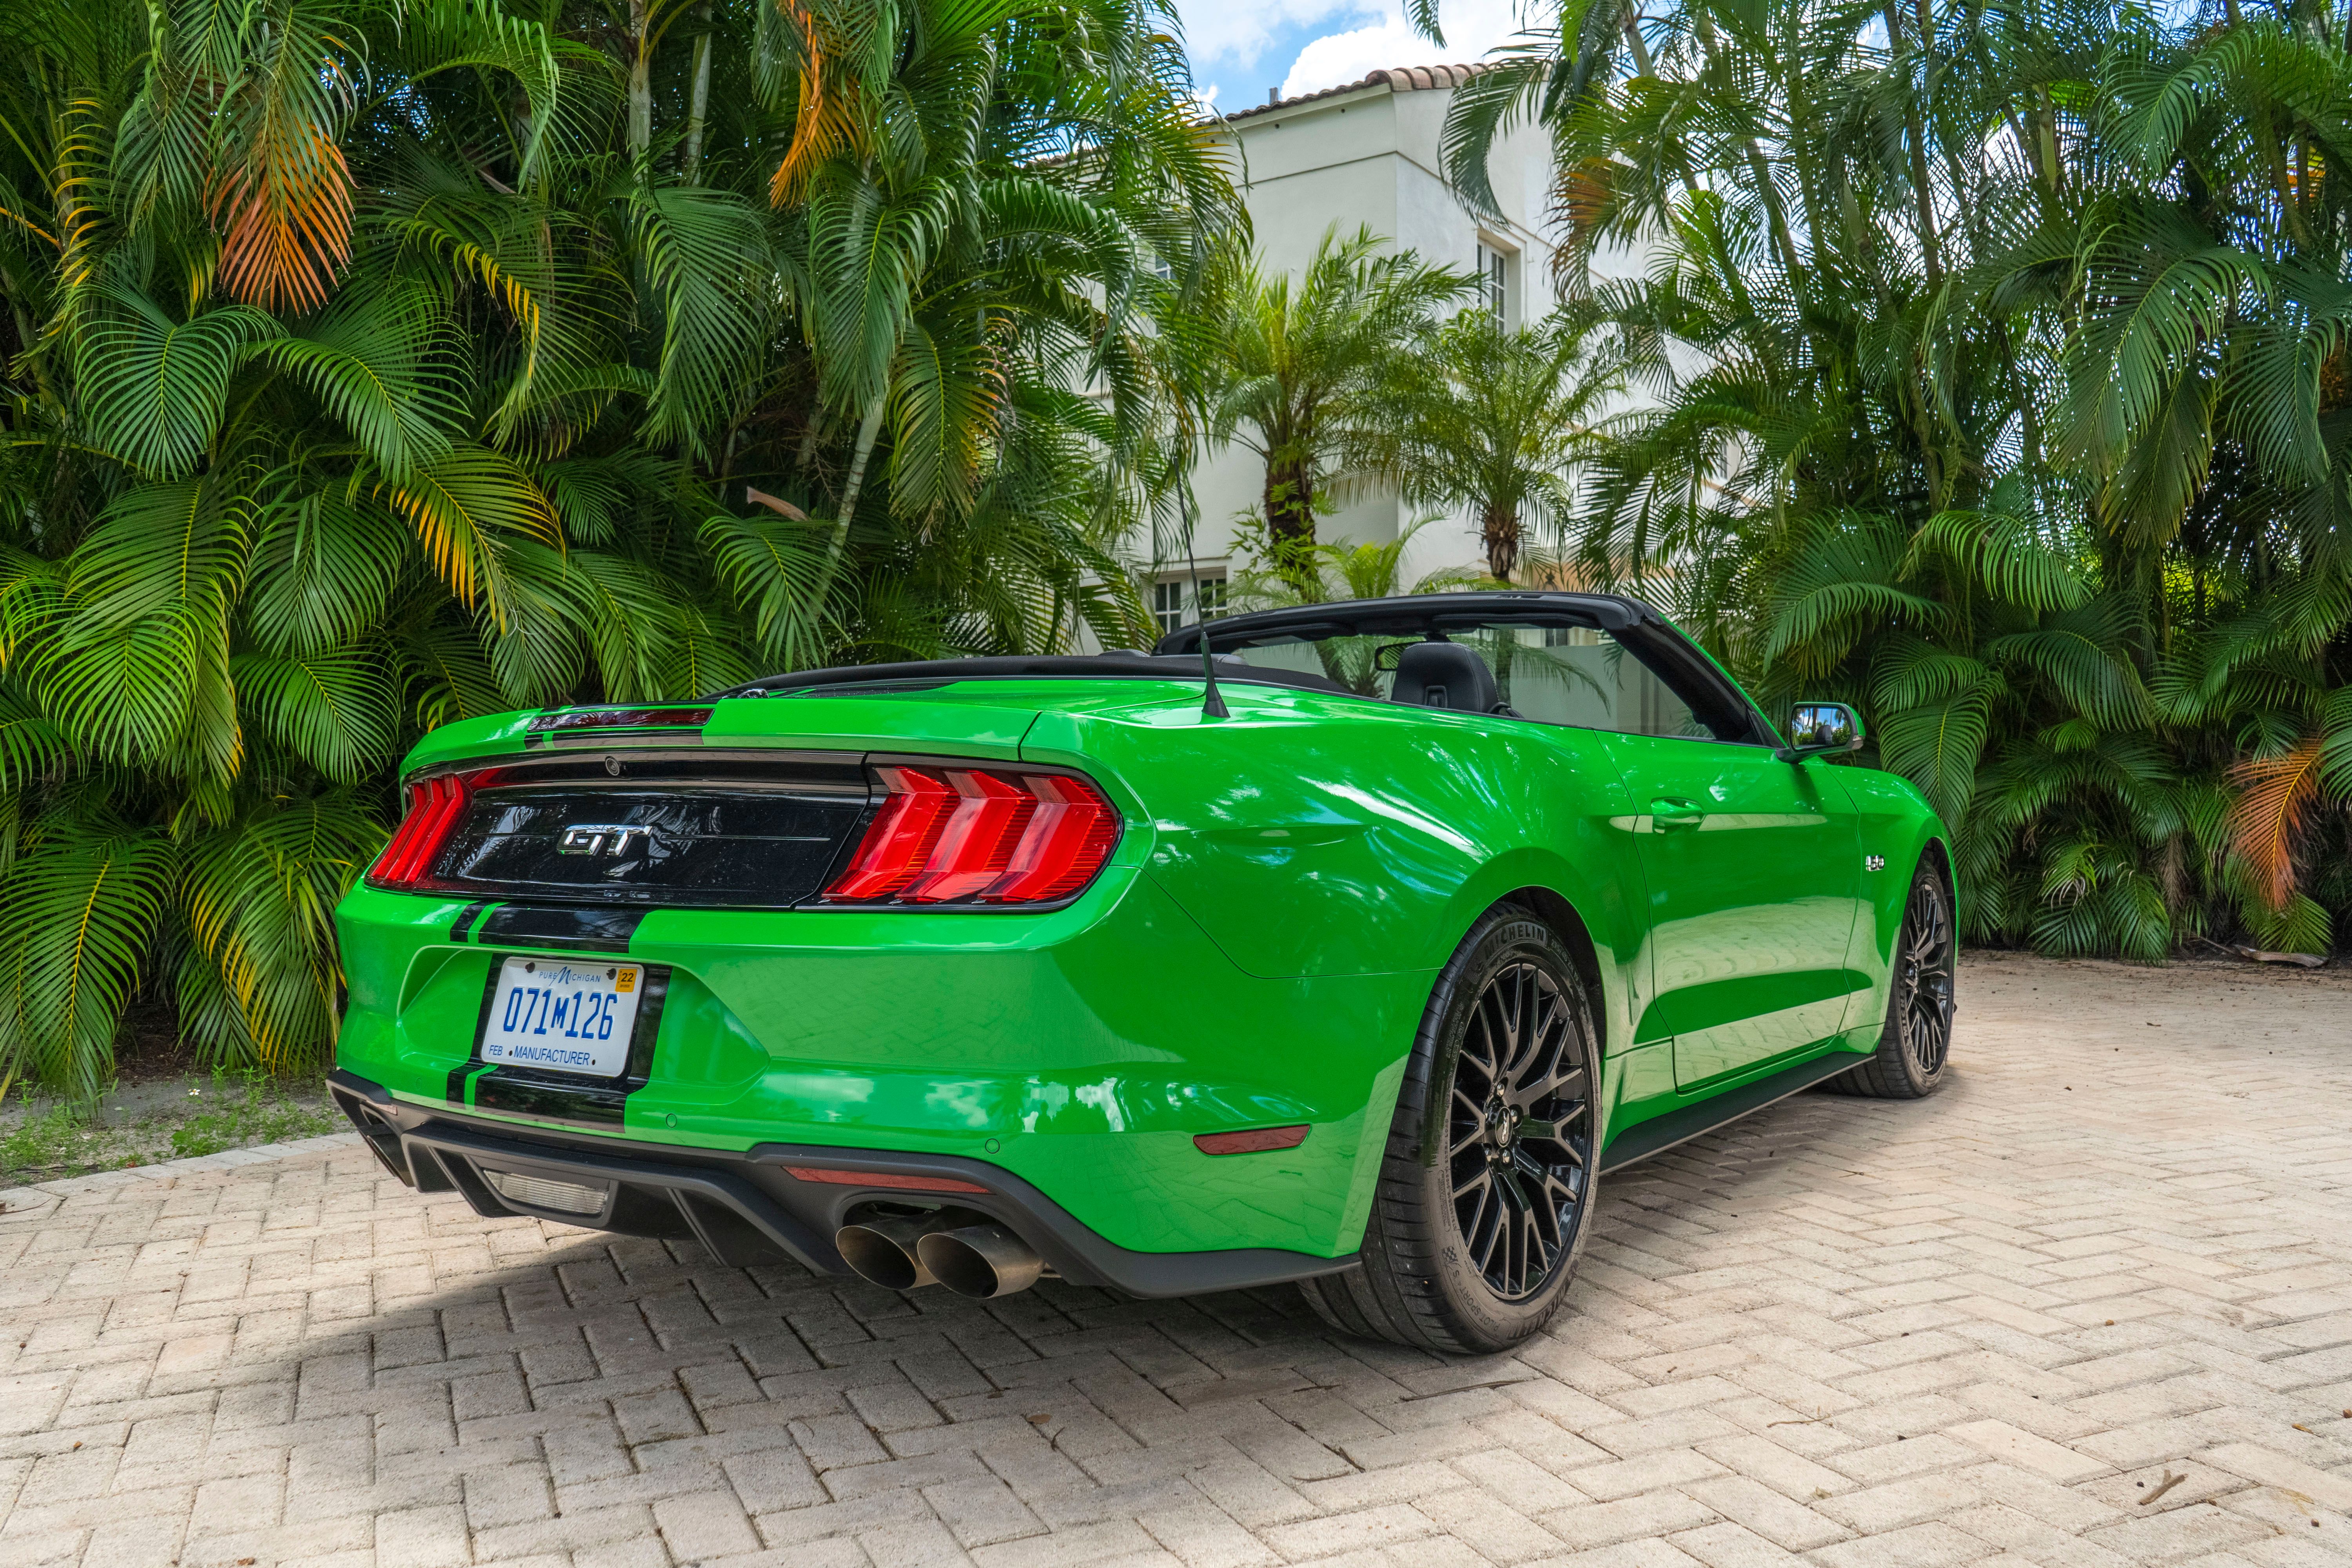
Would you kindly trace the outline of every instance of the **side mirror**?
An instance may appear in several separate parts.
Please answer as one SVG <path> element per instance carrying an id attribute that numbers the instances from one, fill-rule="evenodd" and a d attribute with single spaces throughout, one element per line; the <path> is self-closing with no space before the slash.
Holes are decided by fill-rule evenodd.
<path id="1" fill-rule="evenodd" d="M 1790 730 L 1791 743 L 1775 753 L 1781 761 L 1798 761 L 1810 756 L 1844 753 L 1858 750 L 1864 744 L 1864 730 L 1857 712 L 1843 703 L 1811 702 L 1798 704 L 1793 710 Z"/>

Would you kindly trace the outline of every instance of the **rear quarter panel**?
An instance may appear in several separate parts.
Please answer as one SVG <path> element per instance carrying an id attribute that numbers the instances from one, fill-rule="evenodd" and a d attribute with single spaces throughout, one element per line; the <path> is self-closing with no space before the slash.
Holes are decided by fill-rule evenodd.
<path id="1" fill-rule="evenodd" d="M 1267 979 L 1406 973 L 1435 974 L 1479 914 L 1512 890 L 1538 886 L 1563 896 L 1583 918 L 1597 952 L 1608 1036 L 1622 1045 L 1631 1004 L 1626 978 L 1642 952 L 1643 890 L 1632 851 L 1625 789 L 1599 737 L 1575 730 L 1237 684 L 1224 688 L 1231 718 L 1203 721 L 1198 693 L 1092 713 L 1045 711 L 1024 742 L 1024 758 L 1088 766 L 1116 776 L 1152 813 L 1146 870 L 1243 972 Z"/>

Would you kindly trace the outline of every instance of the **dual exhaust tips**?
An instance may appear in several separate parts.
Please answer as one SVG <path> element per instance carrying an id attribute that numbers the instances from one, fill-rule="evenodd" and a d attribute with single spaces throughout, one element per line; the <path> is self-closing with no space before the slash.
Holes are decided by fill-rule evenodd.
<path id="1" fill-rule="evenodd" d="M 859 1277 L 887 1289 L 902 1291 L 938 1283 L 963 1296 L 982 1300 L 1009 1296 L 1031 1288 L 1045 1271 L 1042 1258 L 1010 1229 L 970 1211 L 946 1209 L 908 1217 L 872 1220 L 843 1226 L 835 1237 L 837 1251 Z"/>

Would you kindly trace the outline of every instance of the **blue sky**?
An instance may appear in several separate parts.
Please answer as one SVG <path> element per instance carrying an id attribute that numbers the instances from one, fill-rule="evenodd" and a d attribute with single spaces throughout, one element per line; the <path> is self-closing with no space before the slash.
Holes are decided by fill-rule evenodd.
<path id="1" fill-rule="evenodd" d="M 1476 59 L 1518 28 L 1515 0 L 1441 0 L 1441 20 L 1448 42 L 1442 47 L 1416 35 L 1403 18 L 1401 0 L 1177 0 L 1199 89 L 1216 109 L 1227 111 L 1265 102 L 1270 88 L 1289 96 L 1346 83 L 1382 67 Z"/>

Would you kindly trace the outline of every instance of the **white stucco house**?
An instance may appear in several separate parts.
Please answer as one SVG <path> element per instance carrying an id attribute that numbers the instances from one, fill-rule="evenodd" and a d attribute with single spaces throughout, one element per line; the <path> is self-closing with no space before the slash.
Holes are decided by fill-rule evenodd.
<path id="1" fill-rule="evenodd" d="M 1501 217 L 1481 217 L 1464 205 L 1443 176 L 1439 143 L 1454 88 L 1484 68 L 1454 64 L 1379 69 L 1350 84 L 1224 114 L 1216 127 L 1228 146 L 1265 267 L 1299 273 L 1334 225 L 1346 234 L 1361 226 L 1432 262 L 1475 269 L 1486 280 L 1487 302 L 1513 325 L 1541 318 L 1553 307 L 1551 246 L 1544 223 L 1553 180 L 1549 141 L 1540 130 L 1522 124 L 1498 140 L 1489 166 Z M 1210 455 L 1195 476 L 1200 516 L 1190 559 L 1163 538 L 1156 552 L 1143 541 L 1153 609 L 1166 630 L 1221 609 L 1233 561 L 1234 520 L 1260 502 L 1264 470 L 1257 454 L 1237 443 Z M 1389 491 L 1365 489 L 1318 521 L 1320 539 L 1360 542 L 1391 541 L 1420 513 Z M 1433 522 L 1414 538 L 1404 565 L 1407 584 L 1436 569 L 1471 565 L 1482 560 L 1476 528 L 1467 514 Z"/>

